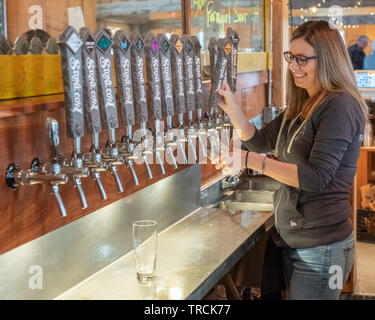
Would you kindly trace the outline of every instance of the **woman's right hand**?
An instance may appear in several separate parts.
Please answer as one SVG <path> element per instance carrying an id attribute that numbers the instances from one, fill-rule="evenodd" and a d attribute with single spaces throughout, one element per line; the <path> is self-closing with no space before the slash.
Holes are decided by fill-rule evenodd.
<path id="1" fill-rule="evenodd" d="M 218 105 L 229 117 L 239 109 L 239 108 L 236 107 L 236 105 L 233 93 L 232 93 L 228 84 L 226 81 L 223 81 L 223 84 L 221 88 L 217 90 L 219 97 Z"/>

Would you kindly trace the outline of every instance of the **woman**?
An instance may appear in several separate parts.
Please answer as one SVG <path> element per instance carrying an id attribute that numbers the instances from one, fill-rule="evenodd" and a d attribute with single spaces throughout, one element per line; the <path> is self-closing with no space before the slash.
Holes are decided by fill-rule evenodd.
<path id="1" fill-rule="evenodd" d="M 287 109 L 260 131 L 250 124 L 239 107 L 235 104 L 233 96 L 226 82 L 218 92 L 222 98 L 219 105 L 228 115 L 234 127 L 241 130 L 241 138 L 248 151 L 242 151 L 242 159 L 244 166 L 262 173 L 283 183 L 281 188 L 274 195 L 275 225 L 279 237 L 278 245 L 283 247 L 283 269 L 288 288 L 289 299 L 338 299 L 343 285 L 346 281 L 353 265 L 354 255 L 353 227 L 350 220 L 351 210 L 349 199 L 367 118 L 367 107 L 356 86 L 353 70 L 347 51 L 338 30 L 331 29 L 327 21 L 318 20 L 304 23 L 294 31 L 291 38 L 289 51 L 283 54 L 288 63 L 287 88 Z M 267 158 L 259 154 L 273 151 L 278 160 Z"/>

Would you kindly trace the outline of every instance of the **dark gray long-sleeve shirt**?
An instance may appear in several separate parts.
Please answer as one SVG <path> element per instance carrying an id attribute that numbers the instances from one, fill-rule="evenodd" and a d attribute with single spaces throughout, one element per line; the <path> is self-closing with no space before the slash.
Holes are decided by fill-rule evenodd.
<path id="1" fill-rule="evenodd" d="M 280 161 L 297 164 L 299 189 L 284 184 L 274 195 L 275 219 L 275 225 L 281 237 L 290 247 L 303 248 L 327 244 L 343 240 L 352 232 L 352 225 L 350 221 L 351 209 L 349 201 L 351 190 L 364 133 L 365 120 L 359 104 L 352 96 L 346 93 L 338 93 L 330 96 L 313 112 L 311 118 L 304 123 L 298 118 L 294 121 L 286 120 L 280 135 L 278 152 Z M 256 130 L 254 136 L 249 140 L 244 142 L 247 149 L 258 153 L 269 152 L 275 149 L 277 139 L 284 114 L 280 114 L 277 118 L 260 130 Z"/>

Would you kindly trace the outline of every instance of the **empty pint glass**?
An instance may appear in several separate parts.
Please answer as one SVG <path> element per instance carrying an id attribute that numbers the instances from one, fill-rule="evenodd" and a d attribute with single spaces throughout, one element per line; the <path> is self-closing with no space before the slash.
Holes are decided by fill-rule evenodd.
<path id="1" fill-rule="evenodd" d="M 157 222 L 152 220 L 141 220 L 133 223 L 133 241 L 134 251 L 136 263 L 136 271 L 138 280 L 143 283 L 148 281 L 152 279 L 155 275 L 156 262 L 157 250 Z"/>

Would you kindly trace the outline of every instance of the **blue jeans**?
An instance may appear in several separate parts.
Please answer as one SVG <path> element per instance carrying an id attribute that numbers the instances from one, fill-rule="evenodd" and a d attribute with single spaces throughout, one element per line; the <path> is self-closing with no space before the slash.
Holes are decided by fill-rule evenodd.
<path id="1" fill-rule="evenodd" d="M 338 299 L 353 266 L 355 241 L 353 233 L 342 241 L 331 244 L 302 249 L 288 248 L 283 248 L 283 269 L 288 291 L 288 299 L 293 300 L 299 300 L 312 299 L 327 300 Z"/>

